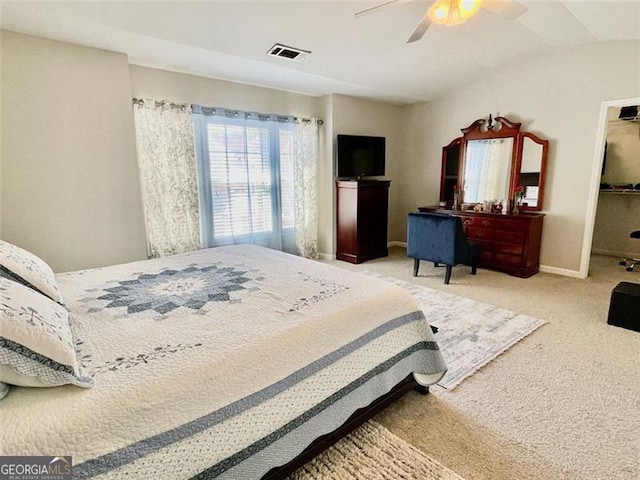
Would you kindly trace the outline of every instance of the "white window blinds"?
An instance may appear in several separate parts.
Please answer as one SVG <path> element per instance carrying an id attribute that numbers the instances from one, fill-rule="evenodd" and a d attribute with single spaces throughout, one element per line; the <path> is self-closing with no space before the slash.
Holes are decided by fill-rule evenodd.
<path id="1" fill-rule="evenodd" d="M 208 247 L 220 245 L 243 243 L 253 243 L 288 251 L 295 251 L 294 225 L 295 221 L 294 198 L 293 118 L 262 115 L 218 109 L 198 108 L 194 106 L 194 128 L 196 137 L 203 246 Z"/>

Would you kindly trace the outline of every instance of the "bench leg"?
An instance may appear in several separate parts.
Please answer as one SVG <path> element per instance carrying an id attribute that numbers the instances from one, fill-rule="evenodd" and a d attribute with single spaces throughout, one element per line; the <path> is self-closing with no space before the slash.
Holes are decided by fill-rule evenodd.
<path id="1" fill-rule="evenodd" d="M 450 282 L 452 270 L 452 266 L 450 265 L 446 265 L 446 270 L 444 282 L 445 284 L 449 284 Z"/>
<path id="2" fill-rule="evenodd" d="M 414 260 L 413 276 L 416 277 L 417 277 L 418 273 L 420 260 L 416 258 Z"/>

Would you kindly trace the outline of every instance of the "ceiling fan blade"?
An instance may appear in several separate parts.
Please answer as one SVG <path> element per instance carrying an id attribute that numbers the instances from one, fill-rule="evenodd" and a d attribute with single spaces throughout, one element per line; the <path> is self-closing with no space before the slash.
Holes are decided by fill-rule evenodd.
<path id="1" fill-rule="evenodd" d="M 410 37 L 407 41 L 407 43 L 412 43 L 417 41 L 421 39 L 424 35 L 431 24 L 428 14 L 425 14 Z"/>
<path id="2" fill-rule="evenodd" d="M 508 19 L 515 19 L 524 13 L 527 9 L 524 5 L 514 0 L 483 0 L 482 5 L 485 9 Z"/>
<path id="3" fill-rule="evenodd" d="M 373 13 L 378 10 L 400 1 L 401 0 L 391 0 L 386 2 L 367 9 L 355 13 L 354 17 L 357 18 L 361 17 L 368 14 Z"/>

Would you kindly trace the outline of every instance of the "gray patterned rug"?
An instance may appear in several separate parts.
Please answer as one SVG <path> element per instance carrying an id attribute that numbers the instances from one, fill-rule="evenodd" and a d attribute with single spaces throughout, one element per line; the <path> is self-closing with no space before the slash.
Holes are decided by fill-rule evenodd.
<path id="1" fill-rule="evenodd" d="M 436 338 L 448 366 L 448 372 L 438 384 L 447 389 L 452 389 L 469 376 L 528 335 L 547 322 L 542 320 L 491 305 L 414 284 L 373 272 L 366 271 L 365 273 L 397 285 L 407 290 L 416 298 L 428 321 L 439 329 Z"/>
<path id="2" fill-rule="evenodd" d="M 459 475 L 442 465 L 375 422 L 369 421 L 341 440 L 291 475 L 287 480 L 389 480 L 393 479 L 440 480 L 464 480 Z"/>

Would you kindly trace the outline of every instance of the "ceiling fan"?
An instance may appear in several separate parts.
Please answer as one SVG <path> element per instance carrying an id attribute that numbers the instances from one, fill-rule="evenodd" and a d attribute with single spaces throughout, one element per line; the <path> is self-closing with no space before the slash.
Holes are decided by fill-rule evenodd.
<path id="1" fill-rule="evenodd" d="M 406 43 L 411 43 L 420 40 L 424 35 L 432 23 L 449 26 L 458 25 L 464 22 L 476 14 L 481 7 L 505 17 L 514 19 L 518 17 L 526 11 L 526 7 L 514 0 L 433 0 L 425 14 Z M 365 15 L 376 12 L 384 8 L 397 3 L 404 3 L 412 0 L 391 0 L 370 8 L 360 11 L 355 14 L 355 18 L 359 18 Z"/>

